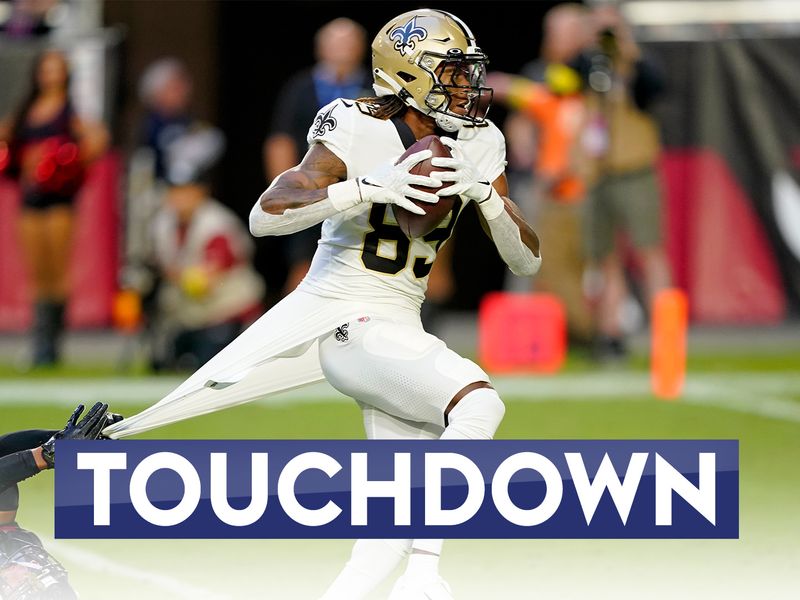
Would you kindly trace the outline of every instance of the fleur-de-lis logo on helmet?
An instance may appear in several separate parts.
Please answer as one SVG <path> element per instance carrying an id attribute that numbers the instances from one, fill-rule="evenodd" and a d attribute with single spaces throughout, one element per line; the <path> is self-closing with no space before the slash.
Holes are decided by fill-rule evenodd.
<path id="1" fill-rule="evenodd" d="M 415 16 L 403 26 L 399 26 L 390 32 L 390 39 L 395 40 L 394 49 L 404 56 L 412 52 L 416 46 L 416 41 L 422 41 L 427 38 L 428 32 L 423 27 L 417 26 Z"/>
<path id="2" fill-rule="evenodd" d="M 333 110 L 335 109 L 337 105 L 333 105 L 329 110 L 322 114 L 317 115 L 313 124 L 312 137 L 315 138 L 323 135 L 327 132 L 333 131 L 337 125 L 337 121 L 332 115 Z"/>

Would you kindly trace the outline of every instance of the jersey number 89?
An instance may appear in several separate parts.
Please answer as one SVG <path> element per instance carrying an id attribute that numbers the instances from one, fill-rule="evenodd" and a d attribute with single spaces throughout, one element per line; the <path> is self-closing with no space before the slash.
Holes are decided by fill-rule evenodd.
<path id="1" fill-rule="evenodd" d="M 410 240 L 398 225 L 384 222 L 387 208 L 387 204 L 374 204 L 369 215 L 369 223 L 373 230 L 365 235 L 361 258 L 365 267 L 373 271 L 394 275 L 398 273 L 406 267 L 408 260 L 410 245 Z M 441 246 L 451 235 L 461 208 L 460 203 L 455 203 L 451 211 L 449 223 L 444 227 L 438 227 L 426 235 L 422 239 L 433 246 L 435 253 L 439 250 Z M 413 272 L 416 278 L 425 278 L 430 272 L 434 261 L 428 262 L 427 257 L 415 257 L 413 264 Z M 378 249 L 381 241 L 395 242 L 396 246 L 395 258 L 388 258 L 378 255 Z"/>

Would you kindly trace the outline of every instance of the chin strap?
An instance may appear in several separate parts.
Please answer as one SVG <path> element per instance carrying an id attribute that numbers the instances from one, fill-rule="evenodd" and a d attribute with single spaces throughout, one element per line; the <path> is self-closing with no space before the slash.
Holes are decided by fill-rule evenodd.
<path id="1" fill-rule="evenodd" d="M 458 131 L 466 124 L 462 119 L 458 119 L 446 114 L 435 112 L 434 116 L 437 126 L 448 133 L 453 133 Z"/>

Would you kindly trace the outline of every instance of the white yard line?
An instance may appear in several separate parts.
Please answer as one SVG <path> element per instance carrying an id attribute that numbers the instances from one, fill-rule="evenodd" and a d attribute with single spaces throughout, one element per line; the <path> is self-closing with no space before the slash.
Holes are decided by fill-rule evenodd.
<path id="1" fill-rule="evenodd" d="M 117 577 L 121 577 L 151 585 L 168 594 L 164 598 L 173 598 L 213 600 L 227 600 L 230 596 L 213 593 L 176 578 L 149 570 L 139 569 L 110 559 L 106 556 L 81 548 L 64 541 L 43 538 L 44 545 L 54 556 L 80 564 L 82 569 Z"/>
<path id="2" fill-rule="evenodd" d="M 800 403 L 788 396 L 800 394 L 800 374 L 793 372 L 737 372 L 713 374 L 692 374 L 688 377 L 682 402 L 793 422 L 800 422 Z M 89 404 L 99 400 L 117 404 L 155 402 L 176 387 L 182 379 L 149 377 L 138 379 L 86 379 L 0 380 L 0 405 L 58 405 L 72 406 L 79 402 Z M 538 402 L 563 401 L 619 401 L 650 400 L 649 373 L 602 372 L 546 376 L 493 376 L 493 382 L 501 396 L 519 401 Z M 262 402 L 274 406 L 284 406 L 303 403 L 330 402 L 344 403 L 352 401 L 324 383 L 280 394 Z"/>

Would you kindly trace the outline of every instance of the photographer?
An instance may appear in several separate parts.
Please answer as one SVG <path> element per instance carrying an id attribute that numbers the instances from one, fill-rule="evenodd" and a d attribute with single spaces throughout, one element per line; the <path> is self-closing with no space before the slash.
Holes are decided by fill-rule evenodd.
<path id="1" fill-rule="evenodd" d="M 586 231 L 587 253 L 600 275 L 595 305 L 598 334 L 596 352 L 599 359 L 619 359 L 627 355 L 621 313 L 628 293 L 624 268 L 625 250 L 618 243 L 618 234 L 623 231 L 632 247 L 644 274 L 644 295 L 649 306 L 656 292 L 670 285 L 670 273 L 662 242 L 661 200 L 656 168 L 661 150 L 657 123 L 649 112 L 655 99 L 663 92 L 664 82 L 659 70 L 642 53 L 629 26 L 614 4 L 604 3 L 594 7 L 591 14 L 597 42 L 594 50 L 582 54 L 576 61 L 576 69 L 582 73 L 586 84 L 588 117 L 583 137 L 583 146 L 591 158 L 590 191 L 586 208 Z"/>
<path id="2" fill-rule="evenodd" d="M 583 286 L 586 263 L 583 236 L 583 205 L 586 196 L 585 173 L 587 161 L 581 146 L 586 110 L 584 87 L 579 72 L 569 66 L 592 41 L 588 9 L 580 4 L 567 2 L 550 9 L 545 15 L 540 56 L 522 69 L 523 77 L 494 71 L 487 76 L 487 84 L 494 89 L 493 101 L 515 111 L 506 121 L 506 134 L 509 140 L 509 162 L 528 171 L 526 178 L 517 170 L 516 181 L 520 188 L 519 197 L 527 199 L 527 209 L 540 227 L 542 244 L 548 248 L 548 260 L 544 262 L 533 284 L 535 291 L 556 295 L 565 307 L 569 340 L 572 347 L 588 347 L 594 340 L 594 324 Z"/>

